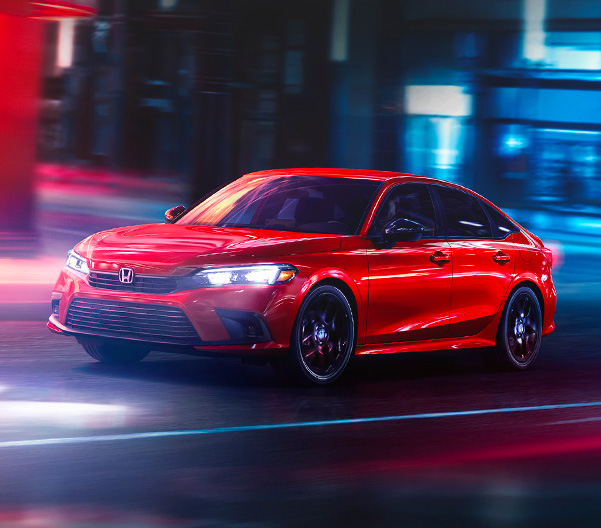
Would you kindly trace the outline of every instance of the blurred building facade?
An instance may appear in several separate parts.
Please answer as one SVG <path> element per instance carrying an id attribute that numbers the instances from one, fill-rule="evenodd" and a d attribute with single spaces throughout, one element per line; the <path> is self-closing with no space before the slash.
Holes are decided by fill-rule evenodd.
<path id="1" fill-rule="evenodd" d="M 44 101 L 38 148 L 41 159 L 69 163 L 82 163 L 187 180 L 195 197 L 248 171 L 287 166 L 335 166 L 412 172 L 466 184 L 505 206 L 601 215 L 601 29 L 601 3 L 594 0 L 504 0 L 410 1 L 392 0 L 99 0 L 97 18 L 53 25 L 48 29 L 44 74 Z"/>
<path id="2" fill-rule="evenodd" d="M 53 0 L 38 2 L 27 0 L 2 0 L 0 4 L 0 33 L 2 44 L 0 48 L 0 69 L 2 76 L 0 87 L 0 128 L 2 135 L 0 146 L 0 208 L 2 215 L 0 226 L 0 258 L 9 253 L 30 253 L 36 245 L 34 182 L 39 93 L 40 94 L 42 54 L 44 47 L 44 21 L 49 19 L 69 21 L 73 27 L 75 18 L 94 16 L 96 11 L 92 0 L 69 1 Z"/>

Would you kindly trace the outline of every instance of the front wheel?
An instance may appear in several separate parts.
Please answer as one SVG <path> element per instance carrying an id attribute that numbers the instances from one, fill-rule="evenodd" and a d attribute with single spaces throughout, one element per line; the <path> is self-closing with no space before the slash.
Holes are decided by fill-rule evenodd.
<path id="1" fill-rule="evenodd" d="M 352 310 L 347 298 L 338 288 L 328 285 L 316 286 L 302 302 L 296 317 L 292 332 L 288 358 L 272 363 L 276 373 L 290 379 L 320 385 L 332 383 L 342 374 L 354 352 L 355 342 L 355 324 Z"/>
<path id="2" fill-rule="evenodd" d="M 498 329 L 495 348 L 491 351 L 494 362 L 499 367 L 510 370 L 525 370 L 535 362 L 540 349 L 542 337 L 542 313 L 540 304 L 534 292 L 529 288 L 524 286 L 517 289 L 511 294 L 505 306 Z"/>
<path id="3" fill-rule="evenodd" d="M 137 363 L 146 357 L 149 353 L 149 349 L 142 345 L 135 343 L 129 344 L 115 343 L 108 341 L 92 341 L 82 340 L 80 343 L 89 356 L 98 361 L 105 363 L 117 365 L 125 365 Z"/>

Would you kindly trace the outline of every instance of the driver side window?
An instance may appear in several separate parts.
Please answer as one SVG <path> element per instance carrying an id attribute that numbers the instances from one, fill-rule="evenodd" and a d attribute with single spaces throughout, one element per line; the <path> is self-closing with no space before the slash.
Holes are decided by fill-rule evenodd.
<path id="1" fill-rule="evenodd" d="M 382 233 L 385 227 L 391 222 L 400 218 L 407 219 L 418 223 L 424 226 L 424 230 L 422 238 L 433 238 L 436 234 L 436 222 L 435 213 L 429 191 L 426 185 L 417 183 L 405 183 L 393 187 L 387 194 L 379 207 L 370 230 L 372 234 Z"/>

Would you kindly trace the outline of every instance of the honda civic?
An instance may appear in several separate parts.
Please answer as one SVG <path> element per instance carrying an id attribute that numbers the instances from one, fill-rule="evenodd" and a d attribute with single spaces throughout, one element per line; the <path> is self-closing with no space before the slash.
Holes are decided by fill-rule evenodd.
<path id="1" fill-rule="evenodd" d="M 482 348 L 486 362 L 505 369 L 523 370 L 531 366 L 539 353 L 542 337 L 553 331 L 556 296 L 551 273 L 553 254 L 536 236 L 524 229 L 488 200 L 466 188 L 444 181 L 401 173 L 339 169 L 287 169 L 250 173 L 218 190 L 192 207 L 177 206 L 167 210 L 164 223 L 118 228 L 91 235 L 71 250 L 52 293 L 49 328 L 58 334 L 75 336 L 86 352 L 96 360 L 120 364 L 140 361 L 152 350 L 216 356 L 236 356 L 250 362 L 271 363 L 278 374 L 303 382 L 325 385 L 339 378 L 354 355 L 474 348 Z"/>

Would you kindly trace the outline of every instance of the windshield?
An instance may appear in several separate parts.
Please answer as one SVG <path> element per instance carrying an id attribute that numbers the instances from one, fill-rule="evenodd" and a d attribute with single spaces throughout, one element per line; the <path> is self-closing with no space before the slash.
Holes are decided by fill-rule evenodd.
<path id="1" fill-rule="evenodd" d="M 221 189 L 194 208 L 179 220 L 178 224 L 233 227 L 333 234 L 353 234 L 357 232 L 361 222 L 381 182 L 357 179 L 292 175 L 277 177 L 243 177 Z"/>

